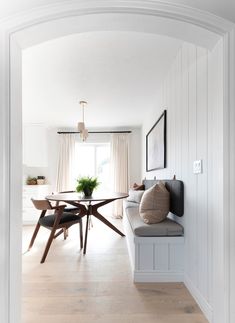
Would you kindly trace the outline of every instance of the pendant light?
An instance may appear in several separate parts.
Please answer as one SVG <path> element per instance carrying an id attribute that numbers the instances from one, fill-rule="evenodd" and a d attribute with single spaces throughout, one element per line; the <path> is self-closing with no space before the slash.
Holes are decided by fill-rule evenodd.
<path id="1" fill-rule="evenodd" d="M 80 101 L 79 102 L 79 103 L 82 109 L 82 122 L 78 122 L 78 123 L 77 127 L 79 132 L 80 132 L 80 136 L 82 140 L 82 141 L 86 141 L 86 140 L 88 137 L 88 131 L 85 126 L 84 119 L 84 109 L 87 105 L 87 101 L 82 100 Z"/>

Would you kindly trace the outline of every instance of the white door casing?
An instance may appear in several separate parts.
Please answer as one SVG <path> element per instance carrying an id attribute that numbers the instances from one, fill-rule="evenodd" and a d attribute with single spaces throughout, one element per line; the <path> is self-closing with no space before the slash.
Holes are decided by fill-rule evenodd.
<path id="1" fill-rule="evenodd" d="M 0 257 L 1 261 L 0 274 L 0 294 L 2 323 L 20 323 L 21 257 L 21 194 L 22 186 L 21 165 L 22 161 L 21 124 L 21 52 L 22 48 L 57 37 L 77 32 L 104 30 L 120 30 L 159 33 L 193 42 L 210 49 L 221 36 L 224 41 L 224 79 L 223 132 L 223 167 L 224 171 L 222 200 L 223 206 L 224 227 L 221 231 L 224 237 L 224 254 L 220 256 L 224 264 L 224 294 L 214 288 L 214 304 L 221 304 L 220 308 L 214 308 L 214 316 L 213 323 L 217 323 L 216 318 L 216 311 L 223 311 L 224 323 L 231 323 L 235 321 L 235 314 L 230 305 L 235 299 L 234 272 L 235 266 L 234 237 L 235 222 L 233 218 L 235 187 L 234 189 L 235 175 L 234 169 L 235 151 L 234 141 L 235 135 L 234 90 L 235 69 L 234 58 L 234 25 L 224 20 L 202 11 L 155 1 L 111 1 L 92 0 L 90 1 L 74 1 L 57 5 L 51 5 L 35 9 L 0 22 L 0 81 L 1 85 L 0 92 L 1 109 L 0 114 L 1 131 L 0 152 L 3 157 L 0 161 L 0 173 L 2 180 L 0 187 L 0 202 L 2 219 L 0 229 Z M 185 24 L 187 24 L 187 36 L 184 31 Z M 217 279 L 215 270 L 213 282 Z"/>

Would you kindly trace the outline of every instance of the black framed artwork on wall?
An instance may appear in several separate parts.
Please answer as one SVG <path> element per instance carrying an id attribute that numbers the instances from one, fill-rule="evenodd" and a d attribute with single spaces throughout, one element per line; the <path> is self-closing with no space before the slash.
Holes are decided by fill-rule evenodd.
<path id="1" fill-rule="evenodd" d="M 159 169 L 162 169 L 166 167 L 166 116 L 167 114 L 165 109 L 164 111 L 161 115 L 157 121 L 146 135 L 146 171 L 151 171 Z"/>

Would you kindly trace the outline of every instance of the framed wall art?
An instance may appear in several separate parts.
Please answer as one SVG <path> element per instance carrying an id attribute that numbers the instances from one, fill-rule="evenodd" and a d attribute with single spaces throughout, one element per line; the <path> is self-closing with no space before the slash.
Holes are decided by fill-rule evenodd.
<path id="1" fill-rule="evenodd" d="M 166 167 L 166 110 L 164 110 L 164 111 L 161 115 L 157 121 L 150 130 L 146 136 L 146 171 L 150 171 L 160 169 L 162 169 Z"/>

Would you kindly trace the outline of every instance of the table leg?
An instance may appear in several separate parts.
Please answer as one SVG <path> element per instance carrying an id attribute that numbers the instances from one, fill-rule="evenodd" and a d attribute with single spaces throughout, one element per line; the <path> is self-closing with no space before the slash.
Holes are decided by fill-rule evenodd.
<path id="1" fill-rule="evenodd" d="M 87 220 L 86 224 L 85 237 L 84 245 L 83 254 L 86 254 L 87 240 L 88 234 L 89 220 L 90 215 L 88 213 L 87 215 Z"/>
<path id="2" fill-rule="evenodd" d="M 105 224 L 117 233 L 122 236 L 126 236 L 119 230 L 110 222 L 104 217 L 96 210 L 95 209 L 93 205 L 93 216 L 94 216 L 99 219 L 99 220 Z"/>
<path id="3" fill-rule="evenodd" d="M 67 201 L 67 203 L 76 206 L 80 208 L 79 216 L 84 217 L 86 214 L 87 218 L 85 233 L 85 238 L 84 245 L 83 254 L 86 254 L 87 243 L 88 235 L 89 224 L 91 215 L 95 216 L 98 219 L 102 222 L 121 236 L 125 237 L 123 236 L 126 236 L 119 230 L 110 222 L 103 216 L 98 212 L 98 208 L 107 204 L 115 200 L 116 199 L 109 199 L 111 200 L 106 200 L 92 205 L 90 200 L 88 207 L 87 205 L 87 208 L 83 205 L 77 202 Z"/>

